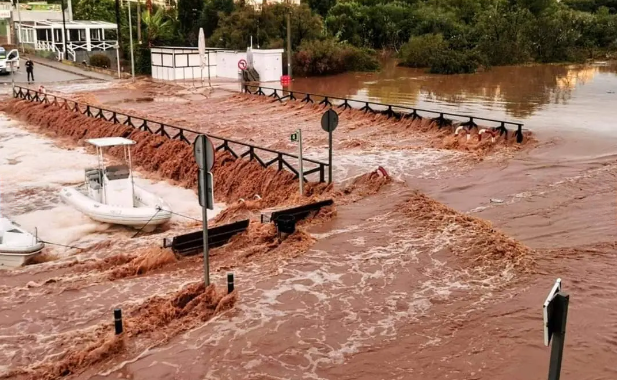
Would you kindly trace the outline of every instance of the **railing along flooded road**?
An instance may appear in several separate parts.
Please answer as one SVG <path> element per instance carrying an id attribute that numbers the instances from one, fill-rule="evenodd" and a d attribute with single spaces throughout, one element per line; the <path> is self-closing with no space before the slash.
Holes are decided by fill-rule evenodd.
<path id="1" fill-rule="evenodd" d="M 485 72 L 469 75 L 428 75 L 425 70 L 397 67 L 395 61 L 387 61 L 378 73 L 349 73 L 326 77 L 296 78 L 287 89 L 377 102 L 467 114 L 477 114 L 496 119 L 518 119 L 534 130 L 569 128 L 582 128 L 609 133 L 612 116 L 606 109 L 606 104 L 617 102 L 617 63 L 598 63 L 587 65 L 543 65 L 494 67 Z M 279 83 L 272 84 L 266 86 L 282 88 Z"/>

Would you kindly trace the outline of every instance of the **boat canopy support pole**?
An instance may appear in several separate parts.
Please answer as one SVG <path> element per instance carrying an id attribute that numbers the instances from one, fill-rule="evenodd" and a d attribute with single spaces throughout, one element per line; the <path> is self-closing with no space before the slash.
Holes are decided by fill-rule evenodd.
<path id="1" fill-rule="evenodd" d="M 128 155 L 129 174 L 131 182 L 131 187 L 132 191 L 131 198 L 133 206 L 134 208 L 135 206 L 135 201 L 134 178 L 132 174 L 132 163 L 130 146 L 125 146 L 125 159 L 126 159 Z"/>

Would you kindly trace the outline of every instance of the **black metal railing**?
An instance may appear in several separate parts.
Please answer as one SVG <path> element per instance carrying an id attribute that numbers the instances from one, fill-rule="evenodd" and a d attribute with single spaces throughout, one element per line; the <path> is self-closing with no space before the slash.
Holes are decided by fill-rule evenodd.
<path id="1" fill-rule="evenodd" d="M 461 126 L 468 131 L 474 128 L 479 130 L 478 121 L 502 135 L 507 139 L 509 134 L 508 126 L 515 128 L 513 137 L 520 143 L 523 138 L 523 124 L 518 122 L 500 120 L 454 113 L 423 109 L 400 105 L 395 105 L 340 97 L 266 87 L 255 85 L 246 84 L 242 87 L 245 93 L 273 98 L 282 102 L 286 100 L 293 100 L 321 105 L 332 108 L 355 109 L 366 113 L 387 115 L 387 118 L 420 120 L 427 116 L 440 128 Z M 458 124 L 453 119 L 459 119 Z"/>
<path id="2" fill-rule="evenodd" d="M 173 140 L 178 140 L 190 145 L 196 136 L 205 133 L 175 126 L 165 123 L 131 115 L 93 105 L 87 104 L 26 88 L 15 86 L 13 97 L 21 99 L 41 103 L 54 105 L 60 108 L 117 124 L 123 124 L 139 130 L 166 137 Z M 246 158 L 257 161 L 263 168 L 274 167 L 279 171 L 286 170 L 292 172 L 297 179 L 300 173 L 291 162 L 297 162 L 300 158 L 296 155 L 254 145 L 222 137 L 206 134 L 213 142 L 216 151 L 226 151 L 236 158 Z M 319 175 L 319 182 L 325 182 L 328 164 L 323 162 L 303 157 L 304 167 L 304 179 L 308 181 L 306 176 Z M 247 149 L 240 153 L 240 149 Z"/>

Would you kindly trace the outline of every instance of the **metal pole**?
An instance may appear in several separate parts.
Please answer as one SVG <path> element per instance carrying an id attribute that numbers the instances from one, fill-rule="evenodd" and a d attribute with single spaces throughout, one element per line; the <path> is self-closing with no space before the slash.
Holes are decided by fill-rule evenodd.
<path id="1" fill-rule="evenodd" d="M 19 0 L 16 1 L 17 6 L 18 20 L 19 21 L 18 34 L 17 33 L 18 38 L 17 43 L 18 43 L 18 47 L 21 47 L 22 53 L 24 53 L 24 48 L 22 42 L 21 33 L 21 29 L 22 23 L 20 9 Z"/>
<path id="2" fill-rule="evenodd" d="M 299 147 L 299 179 L 300 195 L 303 196 L 304 194 L 304 182 L 303 173 L 304 175 L 303 166 L 303 159 L 302 150 L 303 152 L 302 143 L 302 134 L 301 129 L 298 129 Z"/>
<path id="3" fill-rule="evenodd" d="M 332 158 L 333 154 L 332 141 L 332 131 L 330 131 L 329 134 L 329 178 L 329 183 L 332 183 L 333 179 L 332 168 Z"/>
<path id="4" fill-rule="evenodd" d="M 15 97 L 15 90 L 14 73 L 15 75 L 14 68 L 14 62 L 12 61 L 10 62 L 11 66 L 11 73 L 12 85 L 12 89 L 13 93 L 12 96 Z"/>
<path id="5" fill-rule="evenodd" d="M 119 45 L 117 45 L 116 48 L 117 64 L 118 78 L 121 79 L 121 73 L 120 62 L 119 49 Z"/>
<path id="6" fill-rule="evenodd" d="M 208 73 L 208 77 L 209 87 L 211 87 L 211 82 L 210 65 L 210 56 L 209 51 L 207 51 L 207 55 Z"/>
<path id="7" fill-rule="evenodd" d="M 550 362 L 548 380 L 559 380 L 563 355 L 563 351 L 565 342 L 565 334 L 569 301 L 569 295 L 564 293 L 558 292 L 553 300 L 555 304 L 553 312 L 554 312 L 557 326 L 554 326 L 555 331 L 552 337 L 552 341 Z"/>
<path id="8" fill-rule="evenodd" d="M 291 38 L 290 21 L 290 17 L 291 11 L 289 8 L 287 15 L 287 59 L 288 61 L 287 65 L 288 69 L 288 75 L 290 79 L 292 78 L 291 57 Z"/>
<path id="9" fill-rule="evenodd" d="M 131 11 L 131 5 L 129 0 L 128 5 L 128 11 L 129 25 L 130 45 L 131 66 L 132 75 L 132 79 L 134 82 L 135 78 L 134 57 L 133 48 L 132 28 Z"/>
<path id="10" fill-rule="evenodd" d="M 117 26 L 116 30 L 117 32 L 118 44 L 120 48 L 119 50 L 121 50 L 122 46 L 121 29 L 120 6 L 120 0 L 115 0 L 115 4 L 116 22 Z"/>
<path id="11" fill-rule="evenodd" d="M 204 279 L 206 287 L 210 285 L 209 271 L 209 258 L 208 235 L 208 228 L 207 205 L 205 201 L 202 206 L 203 218 L 203 249 L 204 275 Z M 202 196 L 205 198 L 207 195 L 207 187 L 208 179 L 207 181 L 208 174 L 206 170 L 200 168 L 199 174 L 202 178 L 203 187 L 201 190 L 203 194 L 199 194 L 200 198 Z M 206 149 L 203 148 L 204 162 L 206 162 Z"/>
<path id="12" fill-rule="evenodd" d="M 63 37 L 64 55 L 64 59 L 68 59 L 67 42 L 68 37 L 69 37 L 66 29 L 66 25 L 64 7 L 64 0 L 62 0 L 61 5 L 61 10 L 63 23 L 64 39 Z"/>
<path id="13" fill-rule="evenodd" d="M 138 44 L 141 44 L 141 17 L 140 0 L 137 0 L 137 34 Z"/>

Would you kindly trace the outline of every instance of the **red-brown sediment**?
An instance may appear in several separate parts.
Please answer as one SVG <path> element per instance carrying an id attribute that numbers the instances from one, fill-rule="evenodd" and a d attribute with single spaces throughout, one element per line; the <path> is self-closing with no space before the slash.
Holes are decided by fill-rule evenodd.
<path id="1" fill-rule="evenodd" d="M 419 192 L 415 192 L 400 208 L 408 217 L 420 222 L 420 231 L 442 231 L 454 227 L 457 238 L 456 244 L 450 246 L 451 252 L 474 266 L 482 266 L 487 265 L 498 268 L 509 266 L 524 272 L 530 270 L 535 265 L 532 250 L 493 227 L 490 222 L 474 217 L 465 215 L 434 200 Z"/>
<path id="2" fill-rule="evenodd" d="M 194 159 L 192 147 L 181 141 L 173 140 L 129 127 L 86 116 L 59 108 L 53 105 L 14 100 L 4 106 L 4 111 L 17 116 L 21 119 L 42 128 L 41 132 L 57 136 L 67 136 L 77 143 L 82 143 L 84 139 L 114 136 L 121 136 L 135 140 L 137 144 L 132 151 L 134 163 L 145 170 L 158 174 L 165 178 L 173 180 L 188 188 L 196 188 L 198 169 Z M 273 205 L 297 199 L 298 185 L 292 173 L 263 167 L 258 162 L 233 158 L 228 152 L 217 156 L 212 171 L 216 178 L 215 185 L 215 193 L 218 199 L 225 202 L 233 202 L 241 198 L 250 198 L 260 194 L 264 205 Z M 305 189 L 307 195 L 318 194 L 326 190 L 327 184 L 307 183 Z M 122 149 L 112 147 L 108 152 L 115 157 L 122 157 Z"/>
<path id="3" fill-rule="evenodd" d="M 339 112 L 339 117 L 354 120 L 364 120 L 369 121 L 368 125 L 376 123 L 388 123 L 395 124 L 398 129 L 411 130 L 417 133 L 432 136 L 431 147 L 439 149 L 460 150 L 484 155 L 504 147 L 516 150 L 536 142 L 530 131 L 523 131 L 523 143 L 516 143 L 513 137 L 515 130 L 510 130 L 508 139 L 501 135 L 497 136 L 495 142 L 486 137 L 480 141 L 477 133 L 473 133 L 468 141 L 464 134 L 457 136 L 453 135 L 452 128 L 438 128 L 437 124 L 429 118 L 415 119 L 404 119 L 398 120 L 379 113 L 374 114 L 355 109 L 347 109 Z M 295 102 L 289 101 L 282 103 L 275 99 L 247 94 L 235 94 L 230 98 L 235 101 L 255 103 L 259 102 L 281 106 L 290 107 L 296 110 L 300 110 L 308 115 L 322 113 L 327 106 L 316 104 Z M 356 141 L 355 145 L 369 142 L 363 141 Z M 477 129 L 483 129 L 480 125 Z"/>
<path id="4" fill-rule="evenodd" d="M 144 339 L 160 345 L 171 337 L 211 318 L 217 314 L 231 309 L 235 304 L 237 297 L 236 293 L 226 294 L 218 290 L 214 285 L 204 288 L 203 282 L 190 284 L 169 297 L 153 297 L 127 313 L 124 319 L 124 331 L 121 337 L 113 335 L 110 324 L 102 323 L 93 330 L 78 332 L 76 336 L 67 337 L 66 346 L 70 347 L 56 359 L 38 363 L 29 368 L 19 368 L 9 372 L 2 378 L 12 378 L 24 375 L 32 379 L 53 379 L 79 373 L 84 370 L 108 359 L 135 346 L 135 339 Z"/>

